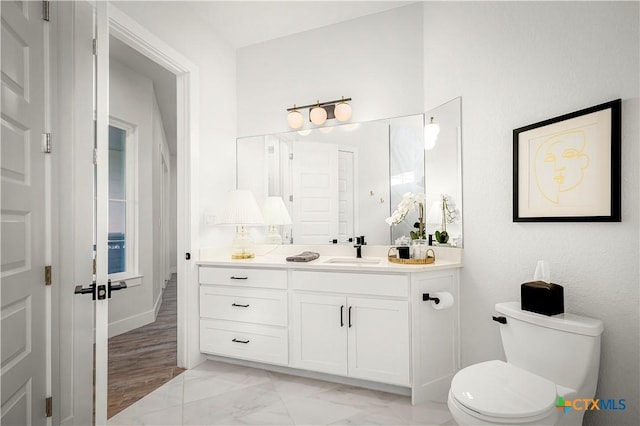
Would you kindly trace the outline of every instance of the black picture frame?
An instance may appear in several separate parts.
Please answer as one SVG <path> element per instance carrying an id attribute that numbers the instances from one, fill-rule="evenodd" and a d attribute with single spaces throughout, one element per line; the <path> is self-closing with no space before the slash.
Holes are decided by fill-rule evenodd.
<path id="1" fill-rule="evenodd" d="M 513 130 L 513 222 L 621 222 L 621 98 L 605 103 L 549 119 Z"/>

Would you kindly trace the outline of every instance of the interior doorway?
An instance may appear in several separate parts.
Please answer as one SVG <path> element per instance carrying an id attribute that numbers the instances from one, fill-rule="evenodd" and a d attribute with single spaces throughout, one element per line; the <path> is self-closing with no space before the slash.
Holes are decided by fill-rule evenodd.
<path id="1" fill-rule="evenodd" d="M 118 39 L 111 36 L 109 42 L 109 113 L 110 119 L 109 150 L 109 277 L 114 281 L 126 281 L 128 291 L 113 295 L 109 305 L 108 386 L 108 419 L 185 370 L 177 366 L 177 211 L 176 176 L 177 152 L 176 75 Z"/>

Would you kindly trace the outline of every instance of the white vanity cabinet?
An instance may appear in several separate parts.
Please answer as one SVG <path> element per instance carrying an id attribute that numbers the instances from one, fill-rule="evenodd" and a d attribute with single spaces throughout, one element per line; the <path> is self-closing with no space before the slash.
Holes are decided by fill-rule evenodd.
<path id="1" fill-rule="evenodd" d="M 406 275 L 389 275 L 327 272 L 293 271 L 292 276 L 292 363 L 293 367 L 408 387 L 410 383 L 409 358 L 410 348 L 409 343 L 410 333 L 407 295 L 408 279 Z"/>
<path id="2" fill-rule="evenodd" d="M 293 366 L 298 368 L 405 386 L 409 385 L 409 331 L 408 302 L 404 301 L 340 296 L 309 293 L 295 293 L 292 297 L 293 308 L 292 317 L 293 339 Z"/>
<path id="3" fill-rule="evenodd" d="M 206 353 L 277 364 L 288 364 L 287 272 L 283 270 L 222 268 L 200 267 L 200 350 Z"/>
<path id="4" fill-rule="evenodd" d="M 414 403 L 445 397 L 459 364 L 458 325 L 458 294 L 460 259 L 439 259 L 435 265 L 411 267 L 386 262 L 386 258 L 374 265 L 335 266 L 322 259 L 307 264 L 287 263 L 283 257 L 242 262 L 222 259 L 200 261 L 199 272 L 200 296 L 200 352 L 219 358 L 289 373 L 329 379 L 339 377 L 341 382 L 410 394 Z M 443 308 L 427 300 L 426 294 L 434 295 L 440 292 L 451 293 L 455 304 Z"/>

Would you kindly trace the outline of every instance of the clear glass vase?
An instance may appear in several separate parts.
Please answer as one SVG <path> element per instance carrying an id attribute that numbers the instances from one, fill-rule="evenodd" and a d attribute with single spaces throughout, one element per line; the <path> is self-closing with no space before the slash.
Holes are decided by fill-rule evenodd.
<path id="1" fill-rule="evenodd" d="M 427 250 L 431 247 L 429 247 L 427 239 L 413 239 L 411 247 L 411 258 L 416 259 L 427 259 Z"/>

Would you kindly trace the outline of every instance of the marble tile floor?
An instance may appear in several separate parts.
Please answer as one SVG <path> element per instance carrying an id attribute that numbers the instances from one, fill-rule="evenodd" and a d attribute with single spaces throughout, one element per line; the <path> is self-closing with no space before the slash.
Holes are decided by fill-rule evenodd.
<path id="1" fill-rule="evenodd" d="M 181 374 L 108 420 L 108 425 L 343 425 L 455 425 L 445 402 L 429 402 L 412 407 L 409 397 L 246 367 L 211 361 L 207 361 L 197 367 Z"/>

